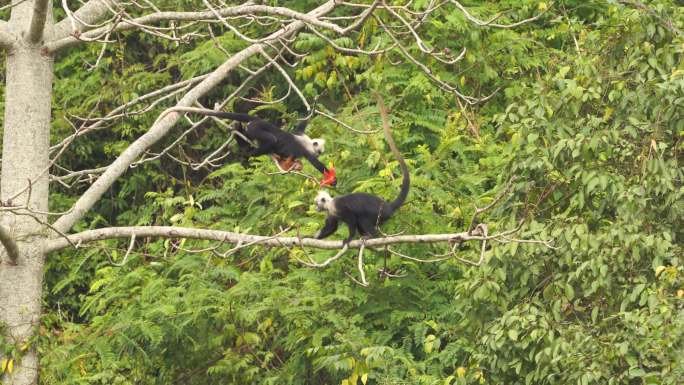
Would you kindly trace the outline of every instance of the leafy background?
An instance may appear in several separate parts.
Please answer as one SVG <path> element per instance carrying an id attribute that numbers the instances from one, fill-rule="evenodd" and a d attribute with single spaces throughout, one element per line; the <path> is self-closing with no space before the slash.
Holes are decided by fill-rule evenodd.
<path id="1" fill-rule="evenodd" d="M 486 104 L 462 105 L 396 52 L 370 58 L 340 54 L 312 33 L 301 32 L 293 48 L 309 53 L 290 74 L 310 98 L 323 93 L 318 106 L 359 130 L 379 129 L 379 118 L 370 91 L 379 89 L 391 109 L 393 131 L 412 172 L 412 187 L 408 202 L 383 230 L 388 233 L 435 233 L 464 231 L 474 211 L 491 201 L 515 175 L 512 193 L 482 219 L 493 231 L 511 229 L 527 213 L 519 238 L 554 240 L 554 249 L 527 243 L 493 243 L 483 267 L 471 267 L 453 260 L 426 265 L 367 250 L 369 289 L 358 286 L 346 276 L 357 274 L 351 256 L 321 270 L 307 269 L 293 260 L 301 250 L 246 248 L 226 257 L 198 251 L 211 243 L 142 240 L 121 268 L 128 242 L 108 241 L 88 249 L 49 255 L 46 273 L 45 316 L 36 343 L 42 355 L 41 382 L 45 384 L 467 384 L 680 384 L 684 381 L 683 170 L 681 165 L 684 133 L 684 9 L 678 1 L 644 1 L 645 10 L 626 1 L 473 1 L 463 2 L 472 13 L 484 19 L 506 10 L 500 22 L 513 22 L 549 9 L 540 20 L 512 29 L 478 28 L 447 4 L 419 29 L 427 43 L 439 50 L 468 51 L 463 62 L 452 65 L 426 60 L 435 76 L 474 96 L 497 92 Z M 233 160 L 218 168 L 195 170 L 165 159 L 129 170 L 77 229 L 124 225 L 174 225 L 273 234 L 290 225 L 302 234 L 314 234 L 324 217 L 312 209 L 317 186 L 296 175 L 269 175 L 276 168 L 264 157 L 246 166 Z M 84 46 L 59 56 L 55 81 L 53 143 L 73 132 L 65 117 L 107 114 L 112 108 L 167 84 L 208 72 L 227 59 L 221 49 L 234 53 L 246 45 L 230 33 L 216 28 L 217 39 L 199 39 L 181 46 L 142 34 L 121 33 L 119 43 L 108 45 L 98 67 L 91 68 L 99 53 L 98 46 Z M 366 190 L 390 199 L 401 184 L 397 165 L 379 134 L 357 134 L 319 115 L 310 124 L 310 133 L 328 138 L 326 161 L 334 160 L 340 182 L 335 194 Z M 61 160 L 63 167 L 81 169 L 105 166 L 150 125 L 171 100 L 147 114 L 118 119 L 105 129 L 77 139 Z M 198 160 L 222 144 L 229 132 L 216 124 L 206 124 L 185 139 L 171 154 Z M 291 96 L 283 102 L 261 107 L 239 101 L 227 107 L 290 124 L 305 111 L 300 101 Z M 274 101 L 287 91 L 287 84 L 275 70 L 267 70 L 244 94 Z M 389 41 L 372 19 L 357 33 L 335 40 L 341 47 Z M 68 208 L 85 187 L 52 186 L 51 206 L 56 211 Z M 233 90 L 248 74 L 239 71 L 202 102 L 209 107 Z M 421 259 L 446 250 L 444 245 L 407 245 L 395 249 Z M 313 1 L 270 2 L 306 11 L 315 5 Z M 462 245 L 458 256 L 477 260 L 478 245 Z M 385 280 L 375 273 L 384 266 L 406 277 Z M 189 127 L 180 123 L 157 151 Z M 180 9 L 175 1 L 156 2 L 161 9 Z M 308 250 L 314 258 L 325 258 L 330 252 Z M 254 25 L 244 33 L 264 33 L 263 27 Z M 414 1 L 415 10 L 424 9 L 428 1 Z M 181 8 L 190 9 L 202 3 L 186 1 Z M 265 63 L 255 58 L 248 65 L 255 69 Z"/>

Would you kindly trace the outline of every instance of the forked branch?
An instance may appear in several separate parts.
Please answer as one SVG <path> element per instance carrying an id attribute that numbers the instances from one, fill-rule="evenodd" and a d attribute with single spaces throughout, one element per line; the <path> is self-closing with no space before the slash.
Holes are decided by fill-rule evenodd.
<path id="1" fill-rule="evenodd" d="M 247 4 L 219 9 L 195 12 L 158 12 L 132 19 L 122 19 L 117 22 L 113 22 L 98 28 L 92 29 L 82 34 L 78 33 L 49 42 L 46 47 L 50 53 L 76 44 L 81 40 L 90 40 L 109 32 L 121 31 L 135 29 L 167 21 L 184 21 L 188 22 L 197 21 L 214 20 L 232 16 L 247 16 L 262 13 L 285 17 L 318 27 L 328 29 L 340 34 L 348 32 L 349 28 L 343 28 L 333 23 L 321 20 L 314 14 L 301 13 L 285 7 L 274 7 L 263 5 L 255 5 Z M 253 41 L 258 43 L 270 40 L 270 37 Z M 366 18 L 369 12 L 363 12 L 362 19 Z"/>
<path id="2" fill-rule="evenodd" d="M 41 41 L 45 28 L 46 21 L 47 17 L 48 7 L 49 0 L 35 0 L 34 3 L 33 13 L 31 19 L 26 39 L 30 43 L 37 43 Z"/>

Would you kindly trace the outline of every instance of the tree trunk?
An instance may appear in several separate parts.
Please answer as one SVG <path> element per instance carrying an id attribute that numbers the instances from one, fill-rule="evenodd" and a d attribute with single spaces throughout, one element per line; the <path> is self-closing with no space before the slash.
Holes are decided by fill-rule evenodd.
<path id="1" fill-rule="evenodd" d="M 31 182 L 29 208 L 43 212 L 48 210 L 48 155 L 50 131 L 53 59 L 41 53 L 40 42 L 34 45 L 28 44 L 22 38 L 20 45 L 7 53 L 7 62 L 4 126 L 0 188 L 0 198 L 5 205 L 11 197 L 13 205 L 24 205 L 29 196 L 28 189 L 16 197 L 17 193 L 27 188 L 30 178 Z M 2 218 L 2 224 L 6 226 L 18 243 L 20 254 L 15 266 L 4 254 L 0 264 L 0 322 L 4 327 L 3 339 L 16 347 L 13 357 L 3 357 L 14 359 L 14 370 L 3 378 L 3 384 L 23 385 L 37 383 L 38 373 L 38 358 L 34 348 L 26 345 L 30 338 L 38 328 L 41 312 L 44 254 L 41 249 L 41 243 L 47 237 L 46 229 L 35 219 L 46 220 L 45 214 L 32 213 L 36 217 L 6 213 Z M 33 10 L 33 1 L 26 1 L 13 9 L 10 25 L 14 32 L 21 36 L 28 28 Z M 49 14 L 46 30 L 48 32 L 52 21 Z"/>

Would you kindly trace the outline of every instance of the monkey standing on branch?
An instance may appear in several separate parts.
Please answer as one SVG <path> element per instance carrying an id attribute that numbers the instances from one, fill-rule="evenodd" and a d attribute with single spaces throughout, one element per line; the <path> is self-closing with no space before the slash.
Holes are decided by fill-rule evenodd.
<path id="1" fill-rule="evenodd" d="M 378 237 L 378 226 L 388 220 L 405 201 L 409 192 L 410 182 L 410 176 L 406 163 L 397 148 L 390 131 L 386 108 L 380 95 L 376 94 L 378 105 L 382 119 L 385 138 L 393 154 L 398 160 L 403 176 L 401 189 L 397 198 L 392 201 L 388 202 L 377 196 L 371 194 L 359 192 L 340 196 L 333 198 L 326 191 L 320 191 L 315 199 L 315 203 L 317 211 L 326 211 L 328 215 L 323 227 L 314 238 L 322 239 L 327 237 L 336 231 L 340 220 L 348 226 L 349 234 L 344 243 L 350 243 L 357 231 L 363 236 Z"/>

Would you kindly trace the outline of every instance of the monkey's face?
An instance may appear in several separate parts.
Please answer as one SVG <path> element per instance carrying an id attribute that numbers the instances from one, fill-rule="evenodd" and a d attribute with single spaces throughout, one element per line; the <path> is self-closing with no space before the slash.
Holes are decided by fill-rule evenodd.
<path id="1" fill-rule="evenodd" d="M 332 202 L 332 197 L 327 192 L 323 191 L 319 191 L 315 199 L 316 210 L 319 211 L 328 211 L 329 208 Z"/>
<path id="2" fill-rule="evenodd" d="M 325 140 L 321 138 L 314 138 L 316 139 L 312 139 L 312 143 L 313 149 L 316 154 L 316 155 L 320 155 L 324 152 Z"/>

